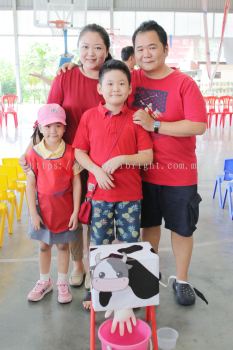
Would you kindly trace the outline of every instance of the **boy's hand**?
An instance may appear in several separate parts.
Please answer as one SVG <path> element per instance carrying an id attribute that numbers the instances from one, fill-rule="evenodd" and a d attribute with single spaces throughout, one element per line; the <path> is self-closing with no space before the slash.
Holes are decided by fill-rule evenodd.
<path id="1" fill-rule="evenodd" d="M 102 166 L 103 170 L 108 174 L 113 174 L 124 162 L 123 156 L 117 156 L 115 157 L 114 157 L 105 162 Z"/>
<path id="2" fill-rule="evenodd" d="M 41 223 L 42 225 L 43 223 L 42 219 L 38 213 L 37 213 L 31 216 L 31 217 L 33 228 L 37 231 L 38 229 L 39 231 L 41 227 Z"/>
<path id="3" fill-rule="evenodd" d="M 94 175 L 99 186 L 102 189 L 108 190 L 115 187 L 114 183 L 111 181 L 114 181 L 114 179 L 110 174 L 106 174 L 102 168 L 98 167 L 97 167 L 94 172 Z"/>
<path id="4" fill-rule="evenodd" d="M 68 228 L 69 226 L 69 231 L 72 231 L 77 229 L 78 225 L 78 216 L 77 212 L 73 212 L 70 218 Z"/>
<path id="5" fill-rule="evenodd" d="M 64 74 L 67 70 L 70 70 L 76 66 L 78 66 L 75 63 L 71 62 L 66 62 L 68 63 L 64 63 L 61 67 L 59 67 L 56 73 L 56 75 L 60 75 L 63 71 Z"/>

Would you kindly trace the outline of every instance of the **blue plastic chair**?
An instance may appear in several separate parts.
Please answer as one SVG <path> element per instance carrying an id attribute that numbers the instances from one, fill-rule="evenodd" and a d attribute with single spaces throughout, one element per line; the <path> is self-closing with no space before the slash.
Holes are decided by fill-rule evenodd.
<path id="1" fill-rule="evenodd" d="M 232 200 L 233 186 L 233 181 L 229 182 L 225 191 L 224 199 L 223 204 L 223 208 L 224 208 L 227 196 L 228 193 L 228 205 L 229 215 L 232 220 L 233 220 L 233 204 Z"/>
<path id="2" fill-rule="evenodd" d="M 228 191 L 230 196 L 230 191 L 228 187 L 225 192 L 224 198 L 223 200 L 222 189 L 222 183 L 225 181 L 232 181 L 233 179 L 233 159 L 225 159 L 224 164 L 224 174 L 216 176 L 215 185 L 213 194 L 213 198 L 215 198 L 216 192 L 218 188 L 218 195 L 219 203 L 219 207 L 223 209 L 224 208 L 227 195 Z"/>

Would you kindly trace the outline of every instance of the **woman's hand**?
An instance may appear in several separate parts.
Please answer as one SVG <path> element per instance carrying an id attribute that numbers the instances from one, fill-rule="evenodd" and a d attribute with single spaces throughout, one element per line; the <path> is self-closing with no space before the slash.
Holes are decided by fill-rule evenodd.
<path id="1" fill-rule="evenodd" d="M 102 168 L 98 167 L 97 166 L 95 170 L 93 173 L 95 177 L 99 187 L 102 189 L 108 190 L 115 187 L 114 182 L 113 184 L 114 179 L 111 175 L 106 173 Z"/>
<path id="2" fill-rule="evenodd" d="M 19 163 L 26 175 L 31 169 L 26 160 L 25 155 L 22 155 L 19 159 Z"/>
<path id="3" fill-rule="evenodd" d="M 123 163 L 124 165 L 124 157 L 122 156 L 117 156 L 115 157 L 114 157 L 105 162 L 102 166 L 102 169 L 108 174 L 113 174 Z"/>
<path id="4" fill-rule="evenodd" d="M 63 71 L 64 74 L 67 70 L 70 70 L 77 66 L 78 65 L 72 62 L 66 62 L 68 63 L 64 63 L 61 67 L 59 67 L 56 73 L 56 75 L 60 75 Z"/>
<path id="5" fill-rule="evenodd" d="M 37 231 L 38 229 L 39 231 L 41 227 L 41 223 L 42 225 L 43 223 L 42 219 L 38 213 L 36 213 L 32 215 L 31 217 L 33 228 Z"/>
<path id="6" fill-rule="evenodd" d="M 73 212 L 70 218 L 68 228 L 69 226 L 69 231 L 73 231 L 77 229 L 78 225 L 78 216 L 77 212 Z"/>

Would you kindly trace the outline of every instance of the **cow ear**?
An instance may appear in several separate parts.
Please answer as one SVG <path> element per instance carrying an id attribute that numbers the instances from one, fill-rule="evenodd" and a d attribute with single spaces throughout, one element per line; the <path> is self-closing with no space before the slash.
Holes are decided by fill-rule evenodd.
<path id="1" fill-rule="evenodd" d="M 101 261 L 100 258 L 101 253 L 97 253 L 99 254 L 96 254 L 95 259 L 96 265 Z"/>
<path id="2" fill-rule="evenodd" d="M 124 251 L 122 260 L 125 264 L 127 260 L 127 256 L 125 252 Z"/>

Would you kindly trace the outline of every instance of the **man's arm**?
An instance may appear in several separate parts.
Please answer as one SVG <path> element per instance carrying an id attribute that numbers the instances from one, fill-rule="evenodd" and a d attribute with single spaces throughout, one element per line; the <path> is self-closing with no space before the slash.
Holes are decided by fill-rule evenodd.
<path id="1" fill-rule="evenodd" d="M 158 131 L 159 134 L 177 137 L 188 137 L 197 135 L 201 135 L 205 132 L 206 128 L 206 123 L 202 122 L 195 122 L 188 120 L 179 120 L 181 121 L 168 122 L 162 121 Z M 133 120 L 135 124 L 140 125 L 146 130 L 152 132 L 154 131 L 154 119 L 152 119 L 148 113 L 143 110 L 139 110 L 133 115 Z"/>

